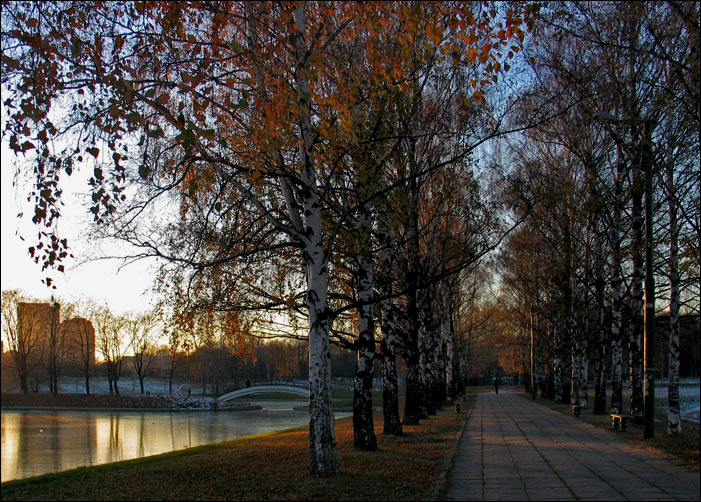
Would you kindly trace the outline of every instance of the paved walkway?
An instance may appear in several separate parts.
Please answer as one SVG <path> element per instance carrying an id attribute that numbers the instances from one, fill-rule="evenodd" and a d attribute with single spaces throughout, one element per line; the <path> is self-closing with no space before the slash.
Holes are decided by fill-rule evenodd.
<path id="1" fill-rule="evenodd" d="M 690 472 L 653 453 L 632 447 L 609 432 L 509 393 L 489 393 L 479 394 L 457 449 L 444 498 L 452 500 L 699 500 L 699 474 Z"/>

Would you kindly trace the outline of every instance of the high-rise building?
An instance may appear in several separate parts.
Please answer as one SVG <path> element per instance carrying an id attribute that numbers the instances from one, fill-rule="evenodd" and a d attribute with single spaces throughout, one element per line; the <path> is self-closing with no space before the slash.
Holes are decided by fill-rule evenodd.
<path id="1" fill-rule="evenodd" d="M 60 316 L 60 306 L 57 302 L 45 303 L 32 303 L 20 302 L 18 306 L 18 316 L 21 338 L 40 349 L 51 340 L 52 335 L 56 336 L 56 340 L 62 340 L 64 363 L 84 367 L 84 354 L 88 354 L 91 366 L 95 365 L 95 334 L 92 324 L 89 320 L 79 317 L 66 320 L 61 323 Z"/>
<path id="2" fill-rule="evenodd" d="M 85 355 L 89 356 L 89 363 L 92 368 L 95 363 L 95 332 L 92 324 L 89 320 L 79 317 L 66 320 L 61 324 L 61 328 L 64 338 L 64 346 L 67 362 L 74 364 L 82 368 L 85 364 Z"/>

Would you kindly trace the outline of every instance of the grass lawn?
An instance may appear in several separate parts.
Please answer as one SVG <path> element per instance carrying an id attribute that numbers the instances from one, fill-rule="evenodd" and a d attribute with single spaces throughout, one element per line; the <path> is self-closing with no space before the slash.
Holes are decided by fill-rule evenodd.
<path id="1" fill-rule="evenodd" d="M 266 392 L 268 393 L 252 394 L 238 398 L 235 400 L 246 401 L 283 400 L 294 399 L 305 400 L 305 397 L 288 393 L 280 392 Z M 334 408 L 352 408 L 353 402 L 353 390 L 345 387 L 334 386 L 333 390 Z M 374 406 L 381 406 L 383 401 L 383 395 L 382 390 L 372 390 L 372 400 Z M 401 401 L 404 395 L 402 388 L 399 393 Z"/>
<path id="2" fill-rule="evenodd" d="M 79 468 L 70 471 L 3 483 L 0 492 L 3 500 L 427 500 L 432 494 L 467 416 L 465 405 L 460 413 L 448 407 L 416 426 L 404 426 L 405 437 L 382 436 L 382 411 L 374 414 L 379 448 L 377 452 L 364 452 L 353 449 L 352 418 L 337 420 L 336 431 L 342 473 L 334 475 L 314 475 L 309 473 L 309 443 L 307 427 L 297 428 L 138 459 L 99 466 Z"/>
<path id="3" fill-rule="evenodd" d="M 617 432 L 612 430 L 611 418 L 609 414 L 601 415 L 595 415 L 593 411 L 594 392 L 591 388 L 588 393 L 589 399 L 589 408 L 582 410 L 579 419 L 600 428 L 605 429 L 640 448 L 649 450 L 671 459 L 674 463 L 694 472 L 699 472 L 700 451 L 700 436 L 698 423 L 685 420 L 682 421 L 682 433 L 676 437 L 666 434 L 667 421 L 664 409 L 665 399 L 656 399 L 656 413 L 655 438 L 647 440 L 643 438 L 644 424 L 629 423 L 626 431 Z M 547 399 L 538 397 L 535 401 L 539 404 L 565 414 L 572 415 L 571 405 L 552 402 Z M 623 409 L 627 411 L 630 407 L 630 396 L 624 394 Z M 524 387 L 519 387 L 517 394 L 526 399 L 531 399 L 531 395 L 521 391 Z M 607 411 L 610 407 L 610 388 L 607 394 Z"/>

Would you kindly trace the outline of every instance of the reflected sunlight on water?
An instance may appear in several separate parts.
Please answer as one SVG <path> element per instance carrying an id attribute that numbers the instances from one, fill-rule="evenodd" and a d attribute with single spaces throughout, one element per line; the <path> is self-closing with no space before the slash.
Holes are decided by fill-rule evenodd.
<path id="1" fill-rule="evenodd" d="M 52 472 L 57 472 L 81 466 L 101 464 L 141 457 L 308 424 L 309 418 L 308 412 L 291 410 L 291 406 L 304 406 L 304 401 L 292 403 L 259 403 L 270 409 L 242 411 L 191 411 L 169 412 L 107 411 L 76 410 L 72 411 L 2 410 L 1 457 L 2 482 Z M 336 414 L 337 418 L 351 414 L 347 412 Z"/>

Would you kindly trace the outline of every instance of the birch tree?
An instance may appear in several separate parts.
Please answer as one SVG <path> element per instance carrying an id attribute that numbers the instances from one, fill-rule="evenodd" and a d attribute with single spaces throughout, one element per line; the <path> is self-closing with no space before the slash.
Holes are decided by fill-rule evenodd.
<path id="1" fill-rule="evenodd" d="M 133 353 L 133 366 L 139 380 L 141 395 L 145 394 L 144 380 L 147 375 L 156 355 L 156 333 L 154 331 L 157 319 L 153 312 L 129 315 L 126 322 L 126 329 L 129 339 L 129 344 Z"/>
<path id="2" fill-rule="evenodd" d="M 27 308 L 27 299 L 17 290 L 7 290 L 2 292 L 2 329 L 8 341 L 8 347 L 20 380 L 20 390 L 26 395 L 29 391 L 28 379 L 30 374 L 39 360 L 36 356 L 40 349 L 46 326 L 46 320 L 35 311 Z"/>
<path id="3" fill-rule="evenodd" d="M 95 330 L 93 325 L 89 320 L 91 313 L 98 308 L 94 301 L 87 299 L 82 299 L 72 305 L 72 310 L 78 317 L 72 320 L 70 327 L 73 338 L 73 356 L 84 376 L 86 394 L 90 394 L 90 381 L 95 361 L 96 343 Z"/>
<path id="4" fill-rule="evenodd" d="M 91 313 L 91 320 L 95 327 L 96 335 L 95 345 L 97 350 L 100 354 L 105 362 L 110 393 L 120 396 L 118 383 L 122 373 L 122 366 L 125 355 L 126 343 L 125 336 L 126 318 L 122 316 L 117 316 L 112 313 L 107 306 L 98 306 Z"/>
<path id="5" fill-rule="evenodd" d="M 42 353 L 42 358 L 41 362 L 48 375 L 50 392 L 55 395 L 58 394 L 58 380 L 63 368 L 66 356 L 65 337 L 65 333 L 61 326 L 60 304 L 52 297 L 50 304 L 50 314 L 46 316 L 43 327 L 44 331 L 41 349 Z"/>
<path id="6" fill-rule="evenodd" d="M 392 234 L 389 218 L 390 216 L 389 205 L 386 200 L 380 200 L 377 205 L 379 261 L 377 286 L 378 294 L 381 298 L 381 346 L 382 362 L 384 434 L 403 435 L 399 406 L 399 395 L 396 358 L 399 340 L 397 321 L 397 309 L 393 295 L 393 289 L 394 279 L 398 265 L 397 256 L 392 252 L 396 241 Z"/>
<path id="7" fill-rule="evenodd" d="M 699 310 L 701 306 L 698 301 L 685 301 L 685 296 L 690 299 L 698 296 L 701 286 L 694 289 L 694 283 L 699 284 L 699 280 L 693 274 L 700 275 L 701 267 L 691 265 L 695 262 L 701 265 L 701 261 L 689 245 L 694 234 L 692 214 L 696 214 L 696 221 L 698 221 L 699 207 L 698 196 L 701 179 L 692 173 L 698 166 L 698 138 L 689 133 L 695 128 L 693 118 L 677 112 L 668 102 L 662 124 L 664 152 L 660 159 L 663 182 L 663 195 L 666 206 L 668 252 L 666 258 L 666 273 L 669 283 L 669 328 L 668 361 L 667 434 L 678 435 L 682 430 L 679 387 L 680 367 L 680 314 L 685 302 L 687 311 Z M 667 67 L 667 89 L 673 88 L 670 82 L 672 78 L 671 65 Z M 684 295 L 689 289 L 692 294 Z M 684 213 L 691 218 L 683 218 Z"/>
<path id="8" fill-rule="evenodd" d="M 92 372 L 96 347 L 95 346 L 95 332 L 94 328 L 88 319 L 81 318 L 75 324 L 76 328 L 74 332 L 78 337 L 78 347 L 79 353 L 76 355 L 80 363 L 85 382 L 85 390 L 86 394 L 90 394 L 90 379 Z"/>

